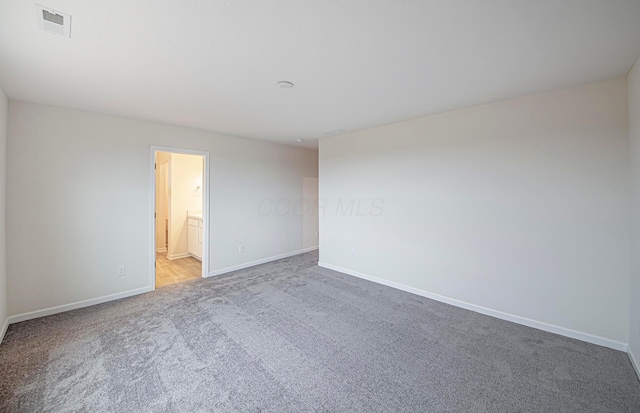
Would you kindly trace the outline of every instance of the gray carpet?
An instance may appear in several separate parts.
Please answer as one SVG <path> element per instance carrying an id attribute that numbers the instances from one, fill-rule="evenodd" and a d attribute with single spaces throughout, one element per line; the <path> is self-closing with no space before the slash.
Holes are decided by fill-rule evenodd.
<path id="1" fill-rule="evenodd" d="M 626 354 L 481 315 L 318 267 L 316 253 L 309 253 L 222 276 L 169 286 L 144 295 L 12 325 L 0 347 L 0 411 L 7 412 L 289 412 L 640 412 L 640 386 Z"/>

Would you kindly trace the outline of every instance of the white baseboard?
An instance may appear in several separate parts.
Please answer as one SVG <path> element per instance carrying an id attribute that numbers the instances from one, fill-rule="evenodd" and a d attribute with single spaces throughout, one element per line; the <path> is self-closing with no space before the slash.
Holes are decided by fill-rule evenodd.
<path id="1" fill-rule="evenodd" d="M 192 256 L 190 253 L 186 252 L 186 253 L 175 254 L 169 255 L 168 254 L 167 259 L 172 260 L 184 258 Z"/>
<path id="2" fill-rule="evenodd" d="M 99 304 L 148 292 L 153 291 L 152 287 L 148 286 L 142 288 L 131 290 L 87 300 L 80 301 L 72 303 L 20 314 L 9 317 L 8 324 L 12 324 L 28 320 L 55 314 L 81 308 Z"/>
<path id="3" fill-rule="evenodd" d="M 167 248 L 157 248 L 156 251 L 156 253 L 160 253 L 167 252 Z"/>
<path id="4" fill-rule="evenodd" d="M 318 262 L 319 266 L 387 286 L 418 295 L 462 308 L 500 319 L 568 337 L 598 345 L 626 352 L 628 351 L 628 345 L 624 343 L 582 332 L 542 322 L 484 307 L 415 288 L 362 273 L 323 262 Z"/>
<path id="5" fill-rule="evenodd" d="M 266 263 L 277 260 L 286 258 L 308 252 L 318 250 L 318 246 L 308 248 L 304 249 L 279 255 L 266 258 L 245 263 L 213 271 L 209 273 L 207 277 L 211 277 L 247 268 Z"/>
<path id="6" fill-rule="evenodd" d="M 77 302 L 25 313 L 20 314 L 9 317 L 4 326 L 0 338 L 0 343 L 9 324 L 12 324 L 28 320 L 86 307 L 145 293 L 154 290 L 151 286 L 141 288 Z M 207 276 L 214 276 L 276 260 L 319 249 L 315 246 L 310 248 L 250 262 L 212 272 Z M 191 256 L 188 253 L 184 256 Z"/>
<path id="7" fill-rule="evenodd" d="M 633 353 L 629 347 L 628 354 L 629 358 L 634 369 L 639 380 L 640 380 L 640 366 L 636 361 L 635 357 L 634 357 Z"/>
<path id="8" fill-rule="evenodd" d="M 4 325 L 0 331 L 0 342 L 1 344 L 3 340 L 9 325 L 9 320 L 8 317 L 5 321 Z"/>

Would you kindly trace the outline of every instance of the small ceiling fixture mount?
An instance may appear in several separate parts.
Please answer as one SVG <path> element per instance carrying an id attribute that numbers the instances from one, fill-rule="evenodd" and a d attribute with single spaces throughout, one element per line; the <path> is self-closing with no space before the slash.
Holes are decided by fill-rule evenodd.
<path id="1" fill-rule="evenodd" d="M 298 138 L 297 137 L 296 142 L 302 142 L 305 140 L 301 138 Z"/>
<path id="2" fill-rule="evenodd" d="M 290 89 L 294 87 L 294 85 L 292 82 L 286 81 L 280 81 L 277 83 L 278 87 L 285 89 Z"/>

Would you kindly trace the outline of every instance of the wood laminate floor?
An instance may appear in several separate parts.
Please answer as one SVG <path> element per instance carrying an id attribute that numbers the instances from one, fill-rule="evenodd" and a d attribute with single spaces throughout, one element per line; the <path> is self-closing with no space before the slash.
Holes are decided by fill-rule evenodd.
<path id="1" fill-rule="evenodd" d="M 162 253 L 156 253 L 156 288 L 157 288 L 193 279 L 201 278 L 202 271 L 201 262 L 195 258 L 191 257 L 182 258 L 173 260 L 168 260 L 166 251 Z"/>

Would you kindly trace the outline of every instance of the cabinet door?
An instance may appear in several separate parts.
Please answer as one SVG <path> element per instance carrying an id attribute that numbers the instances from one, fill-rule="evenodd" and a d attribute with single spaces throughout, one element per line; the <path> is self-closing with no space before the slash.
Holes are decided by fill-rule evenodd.
<path id="1" fill-rule="evenodd" d="M 189 225 L 188 228 L 188 252 L 193 255 L 198 255 L 198 228 L 194 226 Z"/>
<path id="2" fill-rule="evenodd" d="M 198 236 L 197 240 L 198 244 L 197 248 L 198 250 L 198 256 L 201 260 L 202 258 L 203 245 L 202 226 L 202 221 L 199 222 L 198 231 Z"/>

